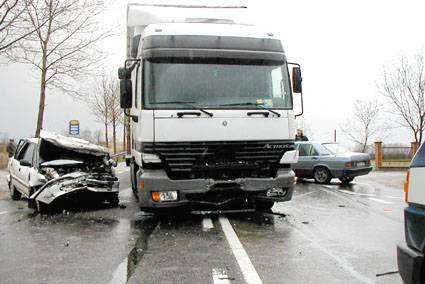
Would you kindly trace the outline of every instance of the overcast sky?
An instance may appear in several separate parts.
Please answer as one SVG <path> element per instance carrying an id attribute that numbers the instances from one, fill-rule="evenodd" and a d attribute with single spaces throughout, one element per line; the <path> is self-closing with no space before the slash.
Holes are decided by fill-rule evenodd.
<path id="1" fill-rule="evenodd" d="M 352 118 L 352 104 L 355 99 L 368 100 L 375 98 L 383 99 L 377 92 L 375 84 L 382 74 L 383 66 L 392 62 L 402 55 L 411 56 L 419 52 L 425 43 L 423 16 L 425 9 L 425 0 L 407 0 L 401 1 L 367 0 L 347 1 L 328 0 L 264 1 L 244 1 L 255 13 L 255 21 L 268 28 L 281 38 L 289 61 L 300 63 L 302 67 L 305 114 L 301 117 L 311 127 L 315 139 L 332 141 L 335 128 L 340 135 L 340 124 L 346 120 Z M 31 75 L 35 71 L 28 66 L 16 64 L 0 68 L 0 122 L 0 135 L 5 134 L 16 139 L 33 135 L 35 131 L 39 97 L 39 79 Z M 60 132 L 68 129 L 69 120 L 80 120 L 81 128 L 102 129 L 102 125 L 96 121 L 85 105 L 58 92 L 49 91 L 46 100 L 44 129 Z M 114 4 L 113 13 L 107 17 L 108 21 L 122 20 L 122 35 L 108 41 L 107 45 L 111 53 L 107 61 L 112 74 L 116 75 L 116 69 L 122 65 L 125 58 L 125 33 L 126 3 L 136 0 Z M 398 128 L 393 131 L 390 140 L 396 142 L 413 142 L 413 135 L 408 131 Z M 242 1 L 214 1 L 220 3 L 240 4 Z M 339 140 L 345 138 L 338 136 Z"/>

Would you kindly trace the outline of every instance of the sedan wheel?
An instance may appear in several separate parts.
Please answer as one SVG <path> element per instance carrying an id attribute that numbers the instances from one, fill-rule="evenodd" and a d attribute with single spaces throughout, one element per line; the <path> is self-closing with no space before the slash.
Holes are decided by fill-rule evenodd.
<path id="1" fill-rule="evenodd" d="M 314 179 L 316 183 L 323 184 L 328 184 L 330 181 L 332 177 L 330 172 L 327 168 L 323 167 L 319 167 L 314 170 Z"/>

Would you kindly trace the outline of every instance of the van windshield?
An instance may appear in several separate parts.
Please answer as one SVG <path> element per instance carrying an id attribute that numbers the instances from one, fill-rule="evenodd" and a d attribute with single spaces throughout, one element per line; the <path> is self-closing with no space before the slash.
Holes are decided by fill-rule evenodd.
<path id="1" fill-rule="evenodd" d="M 146 61 L 144 65 L 144 108 L 152 109 L 177 108 L 192 108 L 186 104 L 179 103 L 173 104 L 169 102 L 190 102 L 190 105 L 201 108 L 258 108 L 258 105 L 268 108 L 287 109 L 292 109 L 292 101 L 291 92 L 286 64 L 278 65 L 219 64 L 207 63 L 154 63 Z"/>

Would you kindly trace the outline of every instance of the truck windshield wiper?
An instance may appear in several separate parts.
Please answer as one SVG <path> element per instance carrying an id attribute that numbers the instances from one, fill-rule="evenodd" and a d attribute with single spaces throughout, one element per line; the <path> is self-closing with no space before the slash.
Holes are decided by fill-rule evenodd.
<path id="1" fill-rule="evenodd" d="M 204 108 L 197 107 L 191 104 L 191 103 L 195 103 L 197 102 L 187 101 L 169 101 L 165 102 L 153 102 L 149 104 L 178 104 L 185 105 L 192 108 L 200 111 L 210 116 L 211 117 L 213 117 L 213 113 L 211 113 L 203 109 Z"/>
<path id="2" fill-rule="evenodd" d="M 279 118 L 281 115 L 279 113 L 272 110 L 263 106 L 263 105 L 256 103 L 248 102 L 244 102 L 246 103 L 241 103 L 225 104 L 219 105 L 222 106 L 251 106 L 251 105 L 268 111 L 278 116 Z"/>

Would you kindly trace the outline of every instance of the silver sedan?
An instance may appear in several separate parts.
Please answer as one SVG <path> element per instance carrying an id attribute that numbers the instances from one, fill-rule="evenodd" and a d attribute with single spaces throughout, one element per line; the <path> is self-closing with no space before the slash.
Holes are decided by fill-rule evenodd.
<path id="1" fill-rule="evenodd" d="M 366 153 L 358 153 L 349 151 L 337 143 L 329 142 L 324 142 L 309 141 L 305 142 L 295 142 L 296 147 L 299 151 L 299 163 L 293 164 L 293 168 L 298 178 L 314 178 L 315 182 L 322 184 L 326 184 L 330 182 L 332 178 L 337 178 L 344 183 L 349 183 L 357 176 L 368 174 L 372 169 L 370 162 L 370 155 Z"/>

